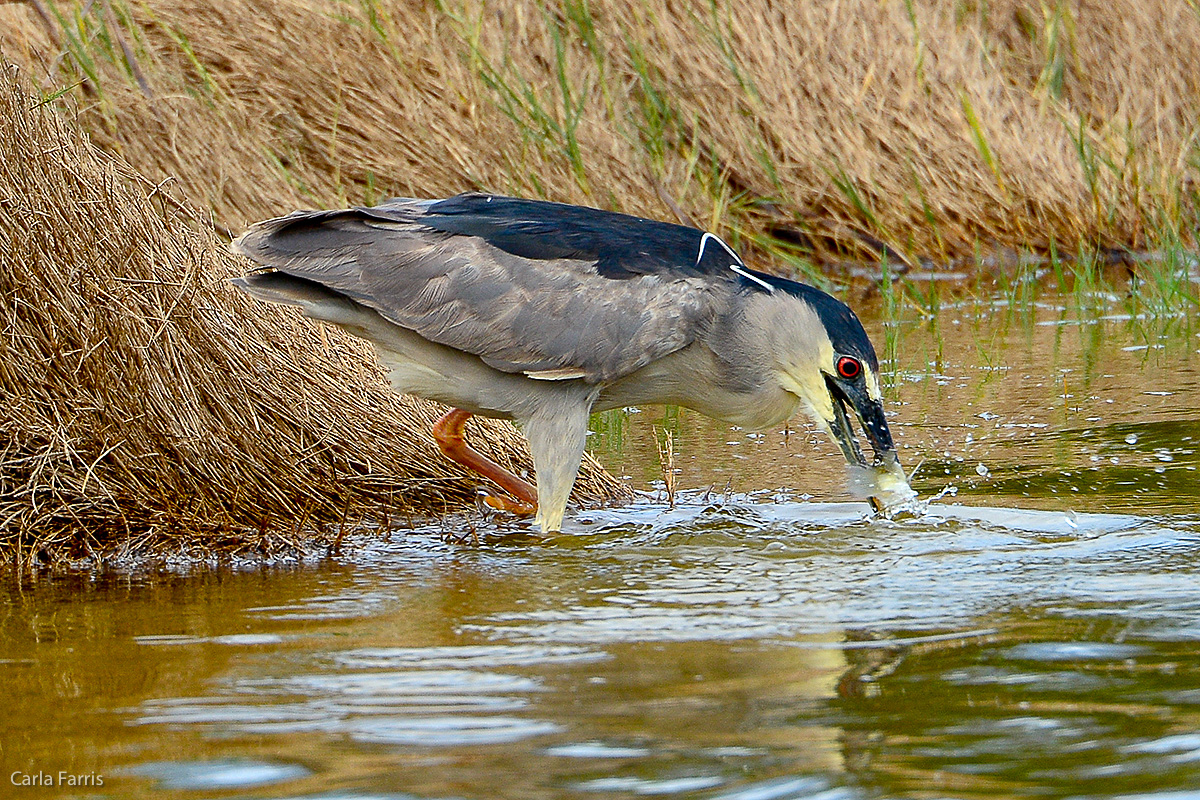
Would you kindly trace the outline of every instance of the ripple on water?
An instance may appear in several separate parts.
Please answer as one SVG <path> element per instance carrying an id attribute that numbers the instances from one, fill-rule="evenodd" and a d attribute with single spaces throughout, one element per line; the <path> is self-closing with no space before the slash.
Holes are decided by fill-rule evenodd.
<path id="1" fill-rule="evenodd" d="M 339 595 L 310 597 L 294 604 L 273 606 L 248 607 L 247 612 L 261 614 L 270 619 L 277 620 L 331 620 L 350 619 L 369 616 L 380 611 L 387 600 L 383 595 L 373 596 L 360 593 L 348 593 Z"/>
<path id="2" fill-rule="evenodd" d="M 611 745 L 600 742 L 581 742 L 547 748 L 546 753 L 553 756 L 584 759 L 621 759 L 645 757 L 650 755 L 651 751 L 646 748 Z"/>
<path id="3" fill-rule="evenodd" d="M 255 633 L 253 634 L 237 634 L 206 637 L 167 634 L 161 635 L 147 635 L 134 637 L 134 641 L 142 645 L 176 645 L 217 644 L 235 646 L 251 646 L 280 644 L 285 638 L 277 634 Z"/>
<path id="4" fill-rule="evenodd" d="M 1173 564 L 1176 555 L 1200 541 L 1192 521 L 1164 524 L 1129 515 L 1073 513 L 932 504 L 922 515 L 893 519 L 868 519 L 860 504 L 771 503 L 754 505 L 698 505 L 656 515 L 640 510 L 611 530 L 604 520 L 620 518 L 615 512 L 592 512 L 593 533 L 572 547 L 528 551 L 533 568 L 570 569 L 572 557 L 586 563 L 593 585 L 576 602 L 536 602 L 465 623 L 462 628 L 509 642 L 584 646 L 636 641 L 783 639 L 864 627 L 920 629 L 974 627 L 977 619 L 999 607 L 1045 604 L 1136 604 L 1144 617 L 1165 611 L 1164 630 L 1197 624 L 1180 609 L 1200 605 L 1193 572 Z M 735 527 L 745 517 L 751 524 Z"/>
<path id="5" fill-rule="evenodd" d="M 724 783 L 724 779 L 716 776 L 694 776 L 651 780 L 630 776 L 615 776 L 581 782 L 574 785 L 577 790 L 592 792 L 627 792 L 638 795 L 668 795 L 699 791 L 716 787 Z"/>
<path id="6" fill-rule="evenodd" d="M 362 742 L 438 747 L 505 743 L 561 731 L 560 724 L 521 715 L 529 706 L 531 696 L 543 690 L 541 679 L 502 671 L 493 668 L 597 661 L 608 657 L 602 652 L 573 647 L 481 646 L 414 648 L 366 648 L 313 654 L 314 671 L 280 676 L 260 676 L 230 680 L 221 692 L 209 697 L 164 698 L 145 701 L 133 721 L 141 725 L 204 725 L 226 733 L 272 735 L 320 732 Z"/>
<path id="7" fill-rule="evenodd" d="M 281 783 L 309 776 L 311 771 L 297 764 L 283 764 L 237 759 L 224 760 L 181 762 L 154 762 L 133 766 L 126 771 L 130 774 L 155 779 L 161 788 L 177 790 L 212 790 L 255 787 Z"/>
<path id="8" fill-rule="evenodd" d="M 1200 733 L 1190 733 L 1167 736 L 1129 745 L 1123 748 L 1125 752 L 1136 753 L 1169 754 L 1172 761 L 1191 761 L 1200 760 Z"/>
<path id="9" fill-rule="evenodd" d="M 757 782 L 739 788 L 734 791 L 713 796 L 709 800 L 848 800 L 860 795 L 847 787 L 830 787 L 827 781 L 819 777 L 805 776 L 780 778 Z"/>
<path id="10" fill-rule="evenodd" d="M 346 730 L 353 740 L 363 742 L 381 744 L 394 744 L 427 747 L 465 746 L 509 743 L 536 736 L 552 734 L 563 730 L 562 726 L 550 721 L 498 716 L 478 717 L 455 715 L 454 716 L 374 719 L 359 719 Z"/>
<path id="11" fill-rule="evenodd" d="M 1045 661 L 1111 661 L 1128 659 L 1151 652 L 1150 648 L 1138 645 L 1097 642 L 1036 642 L 1017 645 L 1006 650 L 1004 656 L 1010 660 Z"/>
<path id="12" fill-rule="evenodd" d="M 428 647 L 363 648 L 333 653 L 331 659 L 341 667 L 359 669 L 397 668 L 418 666 L 425 669 L 453 666 L 463 668 L 475 667 L 528 666 L 548 664 L 586 663 L 607 659 L 609 655 L 599 650 L 563 646 L 495 645 Z"/>
<path id="13" fill-rule="evenodd" d="M 955 685 L 972 686 L 1028 687 L 1034 690 L 1086 694 L 1115 684 L 1113 679 L 1076 671 L 1061 670 L 1042 672 L 1031 672 L 980 665 L 949 671 L 942 675 L 942 680 Z"/>

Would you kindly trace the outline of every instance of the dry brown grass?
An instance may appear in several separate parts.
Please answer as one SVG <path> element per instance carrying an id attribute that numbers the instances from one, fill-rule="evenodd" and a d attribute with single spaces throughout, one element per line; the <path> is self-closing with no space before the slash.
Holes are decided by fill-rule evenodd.
<path id="1" fill-rule="evenodd" d="M 292 315 L 276 313 L 230 286 L 227 279 L 243 268 L 210 234 L 198 233 L 184 206 L 90 145 L 83 135 L 27 94 L 11 65 L 0 76 L 0 258 L 0 562 L 24 564 L 78 554 L 130 553 L 185 546 L 199 552 L 251 550 L 270 553 L 319 535 L 324 523 L 405 516 L 461 508 L 473 498 L 475 479 L 438 456 L 426 430 L 440 408 L 392 394 L 362 346 Z M 506 424 L 490 423 L 474 437 L 494 458 L 519 470 L 530 466 L 521 437 Z M 626 491 L 589 460 L 576 497 L 587 502 L 623 496 Z"/>
<path id="2" fill-rule="evenodd" d="M 1195 245 L 1200 167 L 1200 71 L 1189 68 L 1200 49 L 1200 9 L 1193 0 L 1028 0 L 737 2 L 615 0 L 394 2 L 390 0 L 179 0 L 67 2 L 30 1 L 0 7 L 0 47 L 51 87 L 84 80 L 74 91 L 82 121 L 99 142 L 156 180 L 174 176 L 228 228 L 298 207 L 359 202 L 393 194 L 432 196 L 476 188 L 587 203 L 661 217 L 681 212 L 735 237 L 773 231 L 816 252 L 870 254 L 882 241 L 911 261 L 926 256 L 939 262 L 995 248 L 1155 247 L 1165 242 Z M 85 6 L 84 25 L 60 24 Z"/>

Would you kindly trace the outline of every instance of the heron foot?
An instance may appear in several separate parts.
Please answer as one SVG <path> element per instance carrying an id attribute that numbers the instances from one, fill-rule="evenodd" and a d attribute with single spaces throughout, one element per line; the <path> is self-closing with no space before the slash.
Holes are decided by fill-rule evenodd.
<path id="1" fill-rule="evenodd" d="M 489 495 L 483 495 L 482 501 L 485 505 L 495 510 L 521 517 L 529 517 L 535 515 L 537 511 L 537 504 L 531 504 L 499 495 Z"/>
<path id="2" fill-rule="evenodd" d="M 472 448 L 465 442 L 464 431 L 465 423 L 473 414 L 459 409 L 453 409 L 434 423 L 432 434 L 441 452 L 448 458 L 494 482 L 515 499 L 488 494 L 484 498 L 485 504 L 492 508 L 521 516 L 531 516 L 537 512 L 537 492 L 535 487 Z"/>

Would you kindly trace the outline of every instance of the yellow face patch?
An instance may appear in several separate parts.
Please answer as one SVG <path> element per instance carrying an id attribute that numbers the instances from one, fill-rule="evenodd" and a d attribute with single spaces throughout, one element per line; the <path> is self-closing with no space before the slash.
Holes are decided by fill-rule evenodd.
<path id="1" fill-rule="evenodd" d="M 779 373 L 780 384 L 783 388 L 799 397 L 812 415 L 818 422 L 827 422 L 834 420 L 834 411 L 831 397 L 821 372 L 817 371 L 798 375 L 787 373 Z"/>
<path id="2" fill-rule="evenodd" d="M 800 398 L 810 415 L 819 426 L 827 432 L 831 432 L 831 425 L 835 418 L 833 401 L 826 383 L 826 376 L 834 377 L 836 358 L 831 347 L 822 347 L 829 352 L 821 354 L 821 364 L 829 364 L 828 368 L 802 370 L 796 369 L 779 372 L 779 382 L 782 388 Z M 872 401 L 882 402 L 882 395 L 878 377 L 867 363 L 863 362 L 861 366 L 867 394 Z"/>
<path id="3" fill-rule="evenodd" d="M 878 378 L 869 365 L 864 362 L 861 366 L 864 374 L 868 397 L 872 400 L 878 402 L 882 402 L 882 395 Z"/>

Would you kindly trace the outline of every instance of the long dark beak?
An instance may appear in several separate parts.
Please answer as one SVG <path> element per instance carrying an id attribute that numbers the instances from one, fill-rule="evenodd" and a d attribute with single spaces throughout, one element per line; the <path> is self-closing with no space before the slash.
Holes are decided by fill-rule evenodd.
<path id="1" fill-rule="evenodd" d="M 834 419 L 830 425 L 837 443 L 850 464 L 866 467 L 886 465 L 899 462 L 895 447 L 885 416 L 883 403 L 870 399 L 866 394 L 845 389 L 828 376 L 826 380 L 834 411 Z M 847 404 L 853 409 L 874 452 L 874 462 L 868 462 L 860 447 L 851 425 L 847 410 Z"/>

